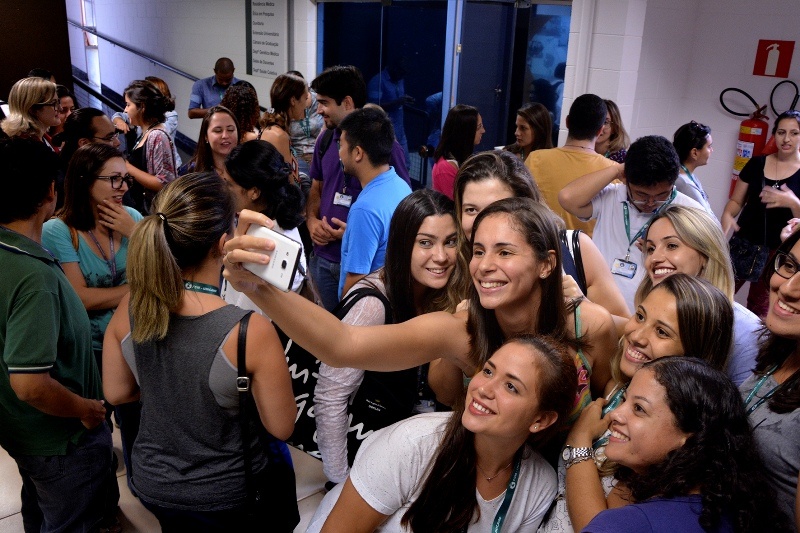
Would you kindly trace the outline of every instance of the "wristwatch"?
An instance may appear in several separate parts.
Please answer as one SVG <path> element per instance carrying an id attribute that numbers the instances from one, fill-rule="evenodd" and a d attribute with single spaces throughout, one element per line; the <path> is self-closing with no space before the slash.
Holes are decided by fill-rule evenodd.
<path id="1" fill-rule="evenodd" d="M 566 445 L 563 450 L 561 455 L 567 469 L 574 465 L 584 461 L 592 459 L 594 456 L 594 450 L 590 447 L 574 447 L 570 445 Z"/>

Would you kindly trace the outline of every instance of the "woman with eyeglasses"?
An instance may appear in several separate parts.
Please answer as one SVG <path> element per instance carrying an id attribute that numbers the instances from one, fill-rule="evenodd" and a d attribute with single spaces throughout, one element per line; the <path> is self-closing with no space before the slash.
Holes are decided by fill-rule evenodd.
<path id="1" fill-rule="evenodd" d="M 756 360 L 756 372 L 739 387 L 741 392 L 759 451 L 766 468 L 772 486 L 777 493 L 779 506 L 800 531 L 800 502 L 798 498 L 798 477 L 800 473 L 800 448 L 797 444 L 800 440 L 800 277 L 797 273 L 800 262 L 800 232 L 793 232 L 778 249 L 772 264 L 765 269 L 764 280 L 769 286 L 769 306 L 765 321 L 767 333 Z"/>
<path id="2" fill-rule="evenodd" d="M 48 147 L 53 148 L 44 138 L 48 129 L 61 124 L 60 109 L 61 111 L 60 101 L 56 93 L 56 84 L 38 77 L 29 77 L 17 81 L 12 87 L 8 97 L 9 113 L 0 126 L 8 137 L 21 137 L 35 139 L 45 143 Z"/>
<path id="3" fill-rule="evenodd" d="M 44 246 L 50 250 L 60 262 L 66 275 L 88 312 L 92 328 L 93 349 L 99 369 L 102 361 L 102 347 L 105 330 L 115 308 L 128 290 L 126 279 L 126 260 L 128 240 L 137 222 L 143 218 L 135 209 L 122 205 L 122 198 L 131 183 L 126 171 L 125 160 L 116 148 L 104 144 L 92 143 L 79 148 L 73 156 L 68 167 L 64 185 L 65 197 L 64 205 L 55 218 L 45 222 L 42 239 Z"/>
<path id="4" fill-rule="evenodd" d="M 748 250 L 755 246 L 765 246 L 771 253 L 779 247 L 781 230 L 792 217 L 800 217 L 800 130 L 800 112 L 790 109 L 777 117 L 772 132 L 779 151 L 772 155 L 752 157 L 741 171 L 738 180 L 721 218 L 721 224 L 726 236 L 734 234 L 731 238 L 731 254 L 735 260 L 739 249 Z M 767 313 L 770 290 L 760 272 L 750 268 L 750 273 L 741 268 L 735 272 L 737 291 L 746 281 L 751 280 L 746 306 L 758 316 L 763 316 Z M 748 257 L 754 254 L 740 254 Z"/>
<path id="5" fill-rule="evenodd" d="M 624 127 L 619 109 L 616 103 L 611 100 L 606 99 L 607 113 L 603 128 L 596 140 L 595 147 L 595 151 L 607 158 L 619 163 L 624 163 L 627 155 L 627 150 L 630 145 L 630 139 L 628 134 Z"/>
<path id="6" fill-rule="evenodd" d="M 673 144 L 681 162 L 681 171 L 675 184 L 678 191 L 693 199 L 702 205 L 709 214 L 715 216 L 708 200 L 708 196 L 704 190 L 701 183 L 694 173 L 697 168 L 706 165 L 713 150 L 713 143 L 710 127 L 694 121 L 692 121 L 677 128 L 673 138 Z"/>

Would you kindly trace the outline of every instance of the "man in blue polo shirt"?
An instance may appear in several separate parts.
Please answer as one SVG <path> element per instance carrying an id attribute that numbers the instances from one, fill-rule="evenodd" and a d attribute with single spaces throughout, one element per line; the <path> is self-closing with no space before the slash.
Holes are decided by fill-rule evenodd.
<path id="1" fill-rule="evenodd" d="M 345 172 L 357 178 L 362 188 L 361 194 L 351 207 L 342 244 L 340 278 L 338 288 L 340 299 L 361 278 L 383 266 L 391 219 L 398 204 L 412 192 L 409 185 L 403 181 L 389 163 L 395 138 L 393 124 L 382 109 L 366 108 L 355 111 L 347 116 L 340 125 L 341 132 L 339 154 Z"/>
<path id="2" fill-rule="evenodd" d="M 234 76 L 234 66 L 230 58 L 222 57 L 216 61 L 214 69 L 214 76 L 195 81 L 192 88 L 188 113 L 189 118 L 193 119 L 200 118 L 204 118 L 209 108 L 219 105 L 225 92 L 230 85 L 239 81 Z"/>
<path id="3" fill-rule="evenodd" d="M 5 190 L 0 200 L 0 333 L 0 444 L 16 462 L 23 481 L 21 511 L 25 531 L 96 531 L 111 524 L 103 520 L 109 511 L 115 511 L 119 495 L 114 469 L 110 428 L 105 422 L 106 409 L 101 399 L 101 380 L 92 352 L 91 328 L 85 308 L 56 260 L 41 244 L 43 223 L 51 217 L 56 203 L 55 180 L 58 170 L 58 158 L 40 142 L 16 138 L 0 141 L 0 174 Z"/>
<path id="4" fill-rule="evenodd" d="M 351 66 L 335 66 L 327 69 L 312 82 L 311 87 L 317 93 L 318 113 L 323 117 L 326 129 L 317 139 L 310 169 L 312 184 L 307 203 L 307 224 L 314 246 L 309 268 L 313 282 L 325 308 L 332 311 L 338 304 L 342 238 L 344 234 L 351 205 L 355 202 L 362 189 L 359 179 L 343 171 L 337 149 L 341 135 L 340 124 L 349 114 L 365 105 L 367 98 L 366 84 L 358 68 Z M 403 148 L 394 140 L 389 163 L 406 183 L 410 183 Z"/>

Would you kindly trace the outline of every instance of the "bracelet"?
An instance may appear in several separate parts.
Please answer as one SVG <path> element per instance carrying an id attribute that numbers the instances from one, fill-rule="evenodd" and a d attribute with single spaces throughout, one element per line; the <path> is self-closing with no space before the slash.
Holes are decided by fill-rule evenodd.
<path id="1" fill-rule="evenodd" d="M 587 455 L 585 456 L 580 456 L 575 458 L 566 464 L 565 466 L 567 470 L 573 466 L 582 462 L 590 460 L 594 458 L 593 455 Z"/>

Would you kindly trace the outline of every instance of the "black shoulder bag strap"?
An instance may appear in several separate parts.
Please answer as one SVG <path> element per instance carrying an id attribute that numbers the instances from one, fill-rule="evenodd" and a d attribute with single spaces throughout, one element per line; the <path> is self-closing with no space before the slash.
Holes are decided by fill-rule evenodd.
<path id="1" fill-rule="evenodd" d="M 586 295 L 587 287 L 585 272 L 581 254 L 580 239 L 581 230 L 574 230 L 572 234 L 572 250 L 573 258 L 578 276 L 578 283 Z"/>
<path id="2" fill-rule="evenodd" d="M 240 428 L 242 441 L 245 475 L 245 481 L 248 501 L 256 494 L 253 489 L 252 468 L 251 460 L 248 448 L 249 442 L 248 411 L 247 407 L 250 390 L 250 379 L 247 374 L 246 365 L 246 339 L 248 326 L 252 311 L 250 311 L 240 319 L 240 323 L 237 347 L 237 364 L 238 370 L 237 385 L 237 389 L 239 393 L 239 408 Z"/>
<path id="3" fill-rule="evenodd" d="M 383 303 L 385 311 L 385 324 L 391 324 L 393 320 L 391 305 L 386 296 L 378 289 L 370 287 L 363 287 L 352 291 L 346 295 L 333 312 L 341 321 L 358 301 L 365 297 L 372 296 L 378 299 Z"/>
<path id="4" fill-rule="evenodd" d="M 332 141 L 334 133 L 334 129 L 326 129 L 320 142 L 319 148 L 320 150 L 320 158 L 322 158 L 326 153 Z"/>

